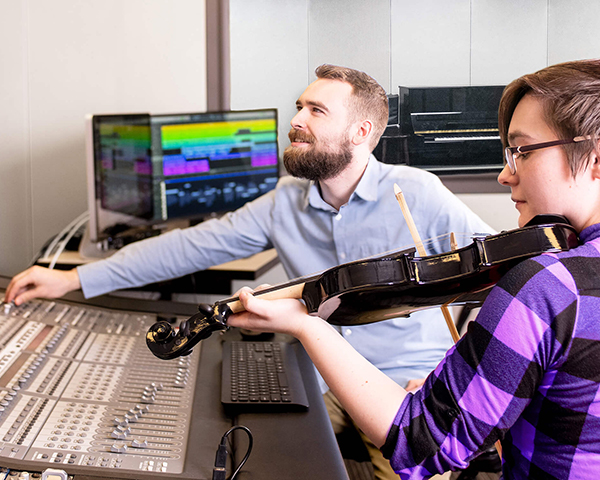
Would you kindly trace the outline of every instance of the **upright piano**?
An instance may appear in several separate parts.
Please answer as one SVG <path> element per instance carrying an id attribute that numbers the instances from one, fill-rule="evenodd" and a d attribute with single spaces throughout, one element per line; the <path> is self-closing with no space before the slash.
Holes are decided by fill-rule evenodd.
<path id="1" fill-rule="evenodd" d="M 374 153 L 378 159 L 386 163 L 411 165 L 444 175 L 472 173 L 499 172 L 503 165 L 502 148 L 498 131 L 497 111 L 504 86 L 470 86 L 466 87 L 431 87 L 417 88 L 399 87 L 398 95 L 388 95 L 390 105 L 388 125 Z"/>

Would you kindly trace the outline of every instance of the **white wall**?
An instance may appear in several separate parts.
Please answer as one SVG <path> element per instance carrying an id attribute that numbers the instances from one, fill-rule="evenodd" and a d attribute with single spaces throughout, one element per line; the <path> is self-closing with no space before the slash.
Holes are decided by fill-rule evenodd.
<path id="1" fill-rule="evenodd" d="M 204 0 L 105 0 L 101 2 L 80 2 L 72 0 L 4 0 L 0 7 L 0 274 L 13 274 L 24 268 L 42 244 L 86 208 L 83 121 L 85 113 L 202 111 L 206 108 L 205 4 Z M 343 64 L 370 72 L 390 93 L 399 86 L 504 84 L 517 76 L 560 61 L 600 56 L 600 39 L 596 27 L 600 12 L 600 2 L 579 0 L 379 0 L 231 0 L 231 106 L 236 109 L 273 107 L 279 108 L 280 146 L 287 147 L 287 134 L 296 99 L 314 76 L 314 68 L 323 62 Z M 506 194 L 468 195 L 460 196 L 492 224 L 506 229 L 515 225 L 516 214 Z"/>
<path id="2" fill-rule="evenodd" d="M 0 273 L 12 275 L 24 268 L 42 244 L 87 208 L 84 148 L 84 115 L 90 113 L 205 111 L 206 107 L 206 73 L 205 2 L 201 0 L 106 0 L 97 2 L 21 0 L 1 2 L 0 16 Z"/>
<path id="3" fill-rule="evenodd" d="M 314 68 L 322 63 L 340 64 L 366 71 L 379 81 L 389 93 L 396 92 L 398 86 L 502 85 L 521 75 L 561 61 L 600 57 L 600 37 L 597 26 L 600 15 L 600 2 L 580 0 L 382 0 L 230 0 L 231 17 L 232 109 L 278 106 L 280 115 L 280 144 L 282 148 L 288 145 L 286 134 L 295 109 L 295 100 L 314 76 Z M 489 194 L 460 194 L 460 198 L 497 230 L 516 228 L 517 213 L 507 193 Z"/>

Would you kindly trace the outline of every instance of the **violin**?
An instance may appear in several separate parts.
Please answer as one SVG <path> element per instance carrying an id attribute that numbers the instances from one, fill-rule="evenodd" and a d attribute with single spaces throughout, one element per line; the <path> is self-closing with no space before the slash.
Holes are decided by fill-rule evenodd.
<path id="1" fill-rule="evenodd" d="M 564 217 L 549 215 L 537 216 L 524 227 L 488 236 L 475 236 L 471 244 L 449 252 L 428 256 L 415 256 L 416 248 L 411 248 L 377 257 L 345 263 L 311 276 L 299 278 L 286 283 L 255 292 L 254 295 L 271 300 L 285 298 L 301 299 L 305 304 L 309 314 L 317 315 L 333 325 L 361 325 L 408 315 L 419 310 L 446 305 L 481 305 L 491 289 L 503 275 L 520 262 L 543 253 L 566 251 L 579 245 L 577 233 Z M 200 304 L 198 313 L 181 323 L 177 331 L 167 322 L 158 322 L 149 329 L 146 336 L 147 345 L 154 355 L 163 359 L 170 359 L 189 354 L 198 342 L 208 337 L 215 331 L 227 330 L 227 317 L 244 309 L 237 297 L 228 297 L 212 305 Z"/>

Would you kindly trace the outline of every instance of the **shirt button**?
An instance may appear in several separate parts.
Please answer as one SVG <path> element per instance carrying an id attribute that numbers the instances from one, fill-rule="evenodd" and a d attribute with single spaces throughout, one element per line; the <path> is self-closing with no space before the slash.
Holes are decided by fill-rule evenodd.
<path id="1" fill-rule="evenodd" d="M 340 257 L 342 260 L 346 258 L 346 254 L 343 252 L 341 252 L 340 255 Z"/>
<path id="2" fill-rule="evenodd" d="M 345 329 L 344 332 L 345 335 L 348 336 L 352 334 L 352 330 L 350 329 Z"/>
<path id="3" fill-rule="evenodd" d="M 342 216 L 341 213 L 338 213 L 335 217 L 335 218 L 337 221 L 341 220 Z"/>

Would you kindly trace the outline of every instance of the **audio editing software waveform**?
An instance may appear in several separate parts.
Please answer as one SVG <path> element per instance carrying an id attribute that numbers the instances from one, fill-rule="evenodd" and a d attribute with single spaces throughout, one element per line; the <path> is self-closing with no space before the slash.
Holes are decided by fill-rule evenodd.
<path id="1" fill-rule="evenodd" d="M 197 347 L 191 355 L 172 362 L 161 361 L 150 353 L 145 344 L 145 333 L 150 325 L 156 321 L 156 316 L 38 300 L 0 314 L 0 465 L 5 468 L 9 462 L 22 461 L 39 467 L 29 470 L 64 469 L 73 466 L 115 471 L 108 478 L 120 478 L 117 471 L 129 472 L 129 478 L 142 478 L 150 472 L 175 475 L 182 472 L 184 468 L 195 382 L 201 346 Z"/>
<path id="2" fill-rule="evenodd" d="M 172 124 L 161 125 L 161 137 L 163 170 L 165 177 L 162 209 L 164 218 L 192 216 L 200 212 L 221 212 L 234 210 L 274 188 L 278 179 L 276 118 L 265 118 L 194 123 Z"/>
<path id="3" fill-rule="evenodd" d="M 250 119 L 246 120 L 173 125 L 165 125 L 161 129 L 163 156 L 163 172 L 165 176 L 185 175 L 217 171 L 229 168 L 246 166 L 251 167 L 273 166 L 277 165 L 277 132 L 276 119 Z"/>

